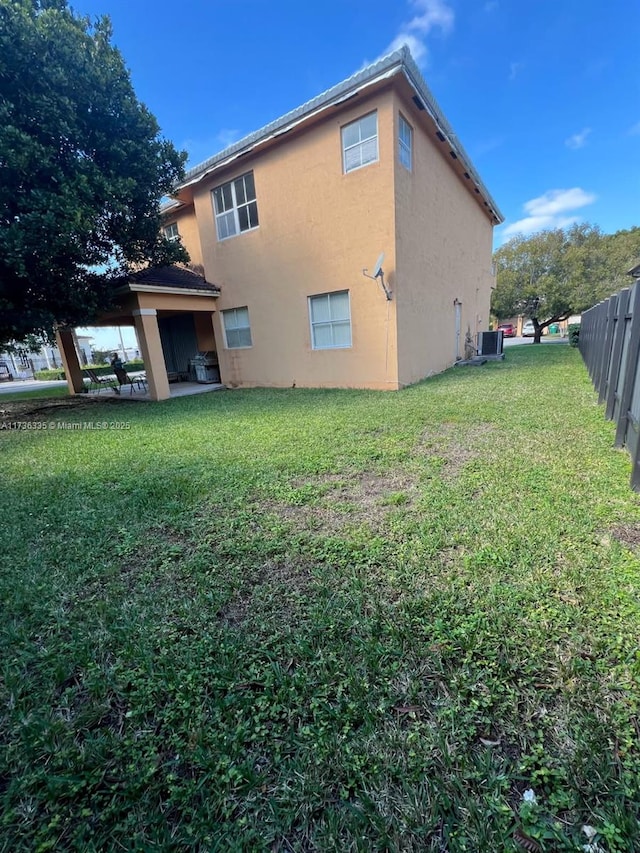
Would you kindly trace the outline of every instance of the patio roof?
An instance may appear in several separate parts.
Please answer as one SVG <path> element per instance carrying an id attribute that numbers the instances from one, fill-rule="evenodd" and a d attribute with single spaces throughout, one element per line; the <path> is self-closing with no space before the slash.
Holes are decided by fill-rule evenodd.
<path id="1" fill-rule="evenodd" d="M 204 276 L 184 267 L 174 266 L 155 267 L 147 268 L 130 274 L 124 278 L 121 286 L 117 289 L 116 293 L 120 293 L 136 291 L 151 291 L 165 293 L 192 293 L 196 292 L 216 296 L 220 294 L 220 287 L 207 281 Z"/>

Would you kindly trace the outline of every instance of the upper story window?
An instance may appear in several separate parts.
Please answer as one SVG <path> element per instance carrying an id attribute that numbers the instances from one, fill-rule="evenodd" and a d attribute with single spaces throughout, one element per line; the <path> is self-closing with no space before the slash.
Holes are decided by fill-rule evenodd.
<path id="1" fill-rule="evenodd" d="M 255 186 L 253 172 L 249 172 L 214 189 L 212 193 L 214 201 L 214 206 L 218 240 L 223 240 L 259 226 Z"/>
<path id="2" fill-rule="evenodd" d="M 248 308 L 246 306 L 222 311 L 222 316 L 227 348 L 247 348 L 252 346 L 252 341 Z"/>
<path id="3" fill-rule="evenodd" d="M 313 349 L 344 348 L 351 347 L 351 327 L 349 291 L 338 291 L 309 297 L 309 311 Z"/>
<path id="4" fill-rule="evenodd" d="M 399 117 L 399 135 L 398 139 L 399 145 L 399 157 L 401 164 L 411 172 L 412 166 L 412 147 L 413 129 L 401 114 Z"/>
<path id="5" fill-rule="evenodd" d="M 377 112 L 373 112 L 343 127 L 342 132 L 343 167 L 345 173 L 352 171 L 373 162 L 378 161 L 378 143 Z"/>
<path id="6" fill-rule="evenodd" d="M 175 222 L 168 225 L 163 228 L 164 237 L 170 240 L 175 240 L 179 239 L 178 225 Z"/>

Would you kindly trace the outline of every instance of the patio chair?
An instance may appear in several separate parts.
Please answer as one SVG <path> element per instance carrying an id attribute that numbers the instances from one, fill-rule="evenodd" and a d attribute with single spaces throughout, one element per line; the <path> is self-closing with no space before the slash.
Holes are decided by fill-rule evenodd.
<path id="1" fill-rule="evenodd" d="M 134 385 L 139 389 L 146 390 L 146 378 L 143 376 L 130 377 L 123 368 L 115 368 L 114 371 L 116 378 L 119 384 L 118 393 L 123 385 L 130 385 L 130 394 L 133 394 Z"/>
<path id="2" fill-rule="evenodd" d="M 113 379 L 98 376 L 94 369 L 85 369 L 85 372 L 89 380 L 89 384 L 87 390 L 89 392 L 96 389 L 99 394 L 103 388 L 116 390 L 114 384 Z"/>

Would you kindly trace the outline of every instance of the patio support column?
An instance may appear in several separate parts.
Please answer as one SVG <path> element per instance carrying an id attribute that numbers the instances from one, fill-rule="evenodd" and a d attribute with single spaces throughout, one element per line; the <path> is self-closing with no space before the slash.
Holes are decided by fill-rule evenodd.
<path id="1" fill-rule="evenodd" d="M 145 367 L 151 399 L 161 400 L 170 398 L 170 391 L 158 325 L 156 309 L 148 308 L 140 308 L 133 311 L 135 325 Z"/>
<path id="2" fill-rule="evenodd" d="M 56 340 L 61 356 L 69 390 L 69 394 L 72 395 L 83 393 L 85 389 L 83 376 L 75 344 L 73 329 L 64 329 L 60 328 L 56 330 Z"/>

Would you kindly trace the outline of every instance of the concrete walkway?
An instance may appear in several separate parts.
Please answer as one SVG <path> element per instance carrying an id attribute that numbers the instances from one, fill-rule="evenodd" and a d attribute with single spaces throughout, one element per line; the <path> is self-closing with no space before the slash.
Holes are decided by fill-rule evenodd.
<path id="1" fill-rule="evenodd" d="M 219 383 L 177 382 L 169 384 L 170 395 L 170 399 L 216 391 L 224 390 L 225 386 Z M 140 388 L 134 383 L 133 387 L 125 385 L 120 388 L 120 398 L 125 399 L 144 401 L 152 401 L 147 388 Z M 109 387 L 99 389 L 91 390 L 87 396 L 95 397 L 106 396 L 113 398 L 114 394 L 113 388 Z"/>

